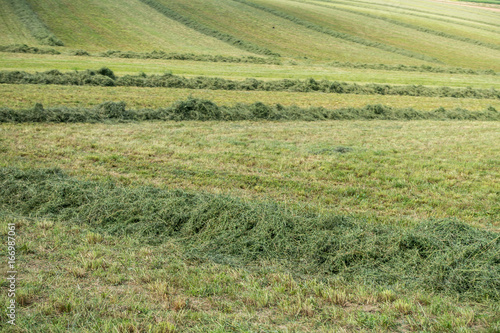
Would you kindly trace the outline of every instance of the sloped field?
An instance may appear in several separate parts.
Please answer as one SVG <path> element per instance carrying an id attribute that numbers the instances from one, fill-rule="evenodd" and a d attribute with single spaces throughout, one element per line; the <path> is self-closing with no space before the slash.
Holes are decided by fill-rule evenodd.
<path id="1" fill-rule="evenodd" d="M 140 50 L 144 51 L 157 50 L 163 50 L 173 52 L 189 52 L 234 55 L 245 55 L 250 54 L 220 41 L 197 32 L 163 16 L 140 2 L 135 0 L 76 1 L 57 0 L 55 1 L 32 1 L 32 6 L 55 34 L 63 40 L 67 46 L 74 49 L 97 50 Z"/>

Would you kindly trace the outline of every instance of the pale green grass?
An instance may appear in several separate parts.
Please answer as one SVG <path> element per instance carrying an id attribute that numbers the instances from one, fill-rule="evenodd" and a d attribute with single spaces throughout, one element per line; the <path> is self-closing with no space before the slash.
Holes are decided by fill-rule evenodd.
<path id="1" fill-rule="evenodd" d="M 324 122 L 178 122 L 134 123 L 117 125 L 95 124 L 2 124 L 0 134 L 2 145 L 0 165 L 33 168 L 58 166 L 76 175 L 102 179 L 111 178 L 119 181 L 232 194 L 247 198 L 271 198 L 292 206 L 302 206 L 384 222 L 451 217 L 460 219 L 475 225 L 499 229 L 498 207 L 500 148 L 492 143 L 500 141 L 500 125 L 494 122 L 372 121 L 328 121 Z M 340 154 L 334 150 L 338 147 L 350 147 L 352 151 Z"/>
<path id="2" fill-rule="evenodd" d="M 408 50 L 436 58 L 448 65 L 465 67 L 500 70 L 500 50 L 494 50 L 485 47 L 438 36 L 393 24 L 389 22 L 338 10 L 333 7 L 328 8 L 307 3 L 297 2 L 292 2 L 285 0 L 253 0 L 253 2 L 284 12 L 304 20 L 335 30 L 396 47 Z M 363 24 L 356 24 L 356 22 L 363 22 Z"/>
<path id="3" fill-rule="evenodd" d="M 38 45 L 38 41 L 33 37 L 29 31 L 20 20 L 19 20 L 6 0 L 0 0 L 0 45 L 6 45 L 18 43 L 23 43 L 33 45 Z"/>
<path id="4" fill-rule="evenodd" d="M 401 2 L 398 4 L 388 2 L 380 3 L 357 0 L 353 1 L 339 0 L 334 0 L 338 5 L 353 6 L 358 9 L 367 9 L 380 11 L 380 13 L 392 13 L 392 19 L 401 19 L 401 15 L 406 16 L 419 17 L 429 21 L 427 22 L 437 22 L 435 21 L 457 24 L 463 27 L 471 27 L 487 31 L 496 32 L 500 31 L 500 25 L 496 24 L 489 24 L 482 20 L 484 15 L 479 19 L 475 19 L 467 18 L 467 15 L 463 16 L 457 16 L 453 15 L 453 11 L 449 7 L 447 11 L 439 10 L 434 11 L 430 10 L 424 10 L 414 7 L 419 4 L 412 1 L 413 8 L 402 6 Z M 328 2 L 331 0 L 309 0 L 315 2 Z M 472 14 L 470 10 L 467 14 Z"/>
<path id="5" fill-rule="evenodd" d="M 307 0 L 300 0 L 302 1 L 315 4 L 322 6 L 327 6 L 342 9 L 346 9 L 350 11 L 355 11 L 362 14 L 366 14 L 378 16 L 399 22 L 405 23 L 447 33 L 454 35 L 475 39 L 483 42 L 495 44 L 500 44 L 500 30 L 493 27 L 481 27 L 480 25 L 463 21 L 459 22 L 441 17 L 434 19 L 430 19 L 431 17 L 424 17 L 413 15 L 416 13 L 398 12 L 396 16 L 394 11 L 387 11 L 380 8 L 367 7 L 351 2 L 332 2 L 328 0 L 319 0 L 315 1 Z"/>
<path id="6" fill-rule="evenodd" d="M 451 18 L 470 22 L 474 22 L 495 27 L 500 27 L 498 19 L 499 13 L 484 8 L 470 7 L 466 4 L 455 1 L 442 1 L 432 0 L 428 1 L 398 0 L 372 0 L 368 1 L 358 0 L 350 0 L 354 3 L 362 3 L 364 7 L 366 4 L 384 7 L 388 10 L 396 9 L 439 16 L 446 19 Z"/>
<path id="7" fill-rule="evenodd" d="M 392 288 L 356 285 L 347 281 L 309 277 L 295 277 L 271 263 L 263 267 L 236 267 L 186 259 L 179 245 L 168 241 L 159 246 L 147 246 L 140 239 L 128 237 L 115 237 L 98 233 L 84 226 L 74 226 L 54 221 L 1 218 L 0 223 L 0 236 L 6 238 L 8 222 L 16 224 L 18 279 L 16 299 L 18 303 L 16 327 L 0 326 L 0 332 L 150 332 L 154 333 L 175 332 L 251 332 L 264 331 L 297 332 L 378 332 L 394 331 L 461 332 L 494 331 L 499 328 L 498 306 L 491 302 L 476 303 L 457 300 L 446 296 L 405 289 L 395 284 Z M 6 292 L 0 294 L 0 302 L 3 306 L 8 300 Z M 1 247 L 0 254 L 6 258 L 5 247 Z M 3 311 L 0 319 L 6 323 Z"/>
<path id="8" fill-rule="evenodd" d="M 228 0 L 195 0 L 187 2 L 182 0 L 170 1 L 161 1 L 160 2 L 184 15 L 188 16 L 206 25 L 216 29 L 269 48 L 283 55 L 301 59 L 305 57 L 317 60 L 336 60 L 343 61 L 421 64 L 426 62 L 415 59 L 340 39 L 311 30 L 286 20 L 248 6 Z"/>
<path id="9" fill-rule="evenodd" d="M 38 14 L 55 34 L 62 39 L 67 47 L 75 49 L 97 50 L 102 51 L 113 49 L 142 51 L 163 50 L 170 52 L 187 52 L 232 55 L 249 55 L 250 53 L 238 49 L 216 39 L 199 33 L 161 15 L 139 1 L 131 0 L 96 0 L 84 1 L 57 0 L 53 1 L 31 1 L 31 4 Z"/>
<path id="10" fill-rule="evenodd" d="M 100 104 L 106 101 L 125 101 L 130 108 L 156 108 L 165 107 L 177 101 L 191 97 L 207 99 L 212 101 L 219 105 L 226 105 L 231 106 L 237 103 L 249 103 L 261 102 L 268 104 L 296 105 L 301 107 L 320 106 L 331 109 L 346 107 L 362 107 L 368 104 L 380 104 L 400 108 L 411 107 L 415 109 L 429 111 L 443 107 L 447 109 L 462 108 L 473 111 L 482 111 L 491 106 L 500 111 L 500 100 L 458 98 L 419 97 L 405 96 L 334 94 L 320 93 L 245 91 L 196 90 L 188 89 L 166 88 L 118 87 L 67 86 L 49 85 L 20 85 L 0 84 L 0 107 L 18 108 L 31 108 L 36 103 L 42 103 L 45 107 L 56 106 L 81 106 L 88 107 Z"/>
<path id="11" fill-rule="evenodd" d="M 239 63 L 208 63 L 196 61 L 166 60 L 131 59 L 68 56 L 64 55 L 40 55 L 4 53 L 0 52 L 0 68 L 4 70 L 19 70 L 31 72 L 56 69 L 64 71 L 92 69 L 98 69 L 102 67 L 109 67 L 118 75 L 145 73 L 150 74 L 162 74 L 168 71 L 178 75 L 191 76 L 206 76 L 221 77 L 231 79 L 243 79 L 251 77 L 261 79 L 305 79 L 310 78 L 362 83 L 382 83 L 389 84 L 461 87 L 488 88 L 500 88 L 500 76 L 490 75 L 477 75 L 430 73 L 344 68 L 336 68 L 327 64 L 274 65 Z"/>

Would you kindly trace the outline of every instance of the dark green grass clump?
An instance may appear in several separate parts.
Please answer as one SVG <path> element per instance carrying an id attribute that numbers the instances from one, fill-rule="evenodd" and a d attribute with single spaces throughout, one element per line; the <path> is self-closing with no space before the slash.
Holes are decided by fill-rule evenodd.
<path id="1" fill-rule="evenodd" d="M 15 14 L 17 15 L 20 20 L 28 29 L 34 38 L 35 37 L 42 45 L 58 46 L 62 46 L 65 44 L 53 34 L 39 17 L 26 0 L 7 0 L 7 1 L 13 9 Z"/>
<path id="2" fill-rule="evenodd" d="M 0 123 L 13 122 L 13 123 L 38 122 L 69 123 L 88 122 L 92 123 L 109 121 L 113 122 L 132 121 L 187 121 L 191 120 L 204 121 L 230 121 L 253 120 L 288 121 L 355 120 L 484 120 L 500 120 L 500 113 L 492 107 L 484 111 L 470 111 L 463 109 L 456 109 L 448 110 L 441 108 L 431 111 L 421 111 L 410 108 L 401 109 L 380 105 L 369 105 L 360 108 L 350 107 L 332 110 L 321 107 L 302 108 L 297 106 L 269 105 L 259 102 L 251 104 L 237 104 L 233 106 L 219 106 L 212 101 L 194 98 L 178 101 L 166 108 L 150 109 L 126 109 L 126 102 L 105 102 L 93 108 L 73 107 L 58 107 L 44 108 L 42 104 L 36 103 L 33 108 L 16 110 L 8 108 L 0 108 Z"/>
<path id="3" fill-rule="evenodd" d="M 342 277 L 363 283 L 388 285 L 399 284 L 475 299 L 500 299 L 500 234 L 477 229 L 455 220 L 430 220 L 408 227 L 389 225 L 374 225 L 348 217 L 287 210 L 276 202 L 246 202 L 235 197 L 161 189 L 152 187 L 121 187 L 111 183 L 83 181 L 68 177 L 58 169 L 28 170 L 1 168 L 0 173 L 0 210 L 5 213 L 89 225 L 97 230 L 118 235 L 132 235 L 152 244 L 158 244 L 168 239 L 175 240 L 184 247 L 188 255 L 199 258 L 215 258 L 219 261 L 243 264 L 264 260 L 279 261 L 293 272 Z"/>
<path id="4" fill-rule="evenodd" d="M 8 45 L 2 46 L 0 44 L 0 52 L 19 53 L 41 54 L 49 54 L 56 55 L 61 54 L 60 52 L 54 49 L 43 49 L 36 47 L 32 47 L 25 44 L 16 44 L 12 45 Z"/>
<path id="5" fill-rule="evenodd" d="M 253 53 L 271 56 L 280 56 L 279 54 L 260 46 L 247 41 L 242 40 L 229 34 L 227 34 L 211 28 L 178 13 L 162 4 L 154 0 L 139 0 L 149 6 L 163 15 L 169 18 L 179 22 L 192 29 L 204 34 L 218 39 L 224 42 L 239 48 Z"/>
<path id="6" fill-rule="evenodd" d="M 425 96 L 432 97 L 472 98 L 483 99 L 500 99 L 500 91 L 493 88 L 489 89 L 437 87 L 431 87 L 411 85 L 401 86 L 382 84 L 370 84 L 362 85 L 351 83 L 324 80 L 318 81 L 312 78 L 304 80 L 293 80 L 287 79 L 271 81 L 266 81 L 249 78 L 242 81 L 230 80 L 221 78 L 200 76 L 192 78 L 188 78 L 167 73 L 160 75 L 147 75 L 143 73 L 136 75 L 127 75 L 117 78 L 109 68 L 102 68 L 98 70 L 75 71 L 63 73 L 57 70 L 52 70 L 44 72 L 30 73 L 19 71 L 0 71 L 0 83 L 11 84 L 47 84 L 70 85 L 114 86 L 156 87 L 175 88 L 225 90 L 261 91 L 322 92 L 326 93 L 376 95 Z"/>

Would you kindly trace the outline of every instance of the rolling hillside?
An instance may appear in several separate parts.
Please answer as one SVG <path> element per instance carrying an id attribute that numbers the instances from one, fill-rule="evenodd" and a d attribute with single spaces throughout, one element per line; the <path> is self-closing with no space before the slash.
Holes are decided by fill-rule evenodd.
<path id="1" fill-rule="evenodd" d="M 280 56 L 285 59 L 316 62 L 333 61 L 418 65 L 424 64 L 500 70 L 500 11 L 495 11 L 496 7 L 464 6 L 461 2 L 413 1 L 278 0 L 138 0 L 72 1 L 66 0 L 42 1 L 24 0 L 26 5 L 46 29 L 64 43 L 62 50 L 104 51 L 108 50 L 137 51 L 162 50 L 168 52 L 241 56 Z M 30 27 L 23 20 L 24 13 L 18 13 L 10 0 L 0 0 L 0 45 L 23 44 L 34 46 L 43 44 Z"/>

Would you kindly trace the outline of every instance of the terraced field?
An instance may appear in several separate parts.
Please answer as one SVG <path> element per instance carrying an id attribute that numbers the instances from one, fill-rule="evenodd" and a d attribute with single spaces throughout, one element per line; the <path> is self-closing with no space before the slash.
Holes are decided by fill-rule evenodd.
<path id="1" fill-rule="evenodd" d="M 10 280 L 1 280 L 0 305 L 16 304 L 15 312 L 0 311 L 0 332 L 496 332 L 500 330 L 500 157 L 500 6 L 497 1 L 373 0 L 0 0 L 0 236 L 0 257 L 9 259 L 0 264 L 2 276 L 16 269 L 15 293 Z"/>

